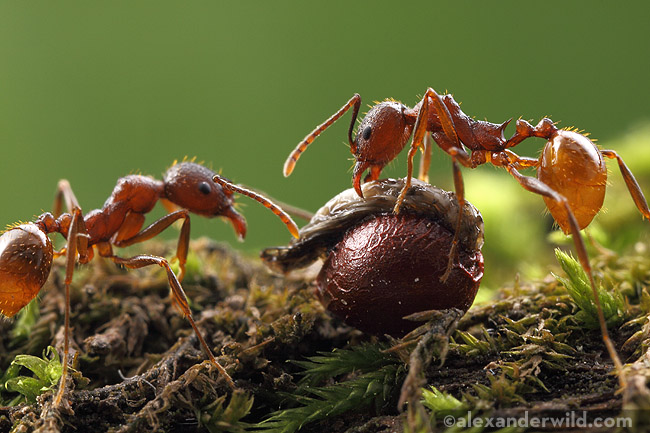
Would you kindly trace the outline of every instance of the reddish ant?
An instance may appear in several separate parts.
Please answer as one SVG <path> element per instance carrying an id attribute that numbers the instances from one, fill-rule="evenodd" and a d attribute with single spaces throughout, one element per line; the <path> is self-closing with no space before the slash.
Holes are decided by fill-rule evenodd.
<path id="1" fill-rule="evenodd" d="M 69 291 L 76 262 L 87 264 L 94 256 L 94 246 L 99 255 L 128 268 L 140 268 L 152 265 L 163 267 L 167 274 L 173 301 L 190 323 L 204 351 L 232 389 L 236 386 L 224 368 L 216 360 L 194 322 L 186 296 L 181 285 L 184 276 L 190 236 L 190 212 L 208 217 L 223 216 L 230 220 L 238 237 L 242 240 L 246 233 L 246 221 L 233 207 L 233 193 L 213 182 L 214 172 L 203 166 L 192 162 L 180 162 L 168 169 L 162 181 L 139 175 L 130 175 L 119 179 L 116 186 L 102 209 L 93 210 L 84 215 L 68 182 L 64 180 L 59 181 L 54 207 L 54 214 L 47 212 L 37 217 L 35 221 L 10 227 L 0 238 L 0 313 L 12 317 L 36 296 L 48 278 L 53 258 L 66 255 L 63 373 L 54 403 L 58 407 L 64 395 L 68 371 L 70 297 Z M 127 258 L 114 255 L 112 246 L 125 247 L 153 238 L 181 218 L 183 220 L 176 251 L 180 272 L 176 275 L 165 258 L 145 254 Z M 145 216 L 159 200 L 170 212 L 142 230 Z M 67 239 L 65 248 L 55 253 L 48 235 L 57 232 Z M 60 213 L 63 202 L 67 205 L 68 213 Z"/>
<path id="2" fill-rule="evenodd" d="M 419 178 L 427 181 L 431 147 L 427 139 L 432 138 L 442 150 L 451 156 L 456 196 L 461 206 L 465 202 L 463 182 L 460 166 L 473 168 L 486 163 L 505 168 L 523 188 L 543 197 L 550 212 L 565 234 L 571 233 L 581 265 L 588 275 L 598 312 L 603 339 L 618 372 L 622 365 L 610 340 L 584 242 L 579 232 L 588 225 L 602 207 L 606 186 L 607 170 L 603 157 L 615 159 L 635 204 L 644 217 L 650 219 L 650 209 L 636 180 L 619 155 L 614 150 L 601 150 L 587 137 L 574 131 L 558 129 L 550 119 L 544 118 L 535 127 L 521 119 L 517 120 L 515 133 L 508 139 L 504 139 L 504 131 L 510 120 L 500 124 L 474 120 L 461 111 L 459 104 L 448 94 L 441 96 L 430 87 L 420 102 L 413 109 L 395 101 L 384 101 L 373 106 L 361 122 L 354 141 L 352 135 L 361 102 L 360 96 L 356 94 L 337 112 L 307 136 L 287 158 L 284 168 L 284 176 L 290 175 L 300 155 L 314 139 L 353 106 L 353 114 L 348 133 L 350 149 L 356 160 L 353 172 L 353 185 L 359 196 L 363 197 L 360 185 L 362 173 L 370 171 L 363 181 L 376 180 L 384 166 L 396 157 L 413 134 L 413 138 L 409 152 L 406 181 L 394 208 L 394 212 L 398 213 L 411 184 L 414 155 L 420 147 L 423 151 Z M 509 149 L 530 137 L 539 137 L 548 140 L 539 158 L 520 157 Z M 441 279 L 446 279 L 451 270 L 458 240 L 458 229 L 451 249 L 447 270 Z M 537 168 L 537 177 L 526 176 L 520 173 L 521 168 Z M 462 213 L 458 213 L 457 225 L 460 227 Z M 621 384 L 625 385 L 625 379 L 619 374 Z"/>

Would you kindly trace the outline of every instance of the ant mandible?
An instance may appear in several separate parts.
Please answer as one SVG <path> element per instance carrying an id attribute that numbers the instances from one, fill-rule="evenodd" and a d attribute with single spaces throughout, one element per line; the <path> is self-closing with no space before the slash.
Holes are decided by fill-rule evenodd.
<path id="1" fill-rule="evenodd" d="M 564 233 L 572 236 L 579 260 L 587 275 L 593 292 L 604 342 L 618 372 L 621 372 L 622 365 L 609 337 L 585 245 L 579 232 L 588 225 L 602 207 L 606 186 L 607 170 L 603 157 L 616 159 L 621 173 L 634 202 L 643 216 L 650 220 L 650 209 L 637 181 L 620 156 L 614 150 L 600 150 L 589 138 L 575 131 L 558 129 L 550 119 L 544 118 L 535 126 L 522 119 L 517 120 L 515 134 L 506 140 L 503 132 L 511 120 L 498 124 L 473 119 L 465 114 L 450 94 L 440 95 L 429 87 L 422 100 L 412 109 L 396 101 L 390 100 L 375 104 L 361 121 L 356 137 L 351 139 L 362 99 L 357 93 L 337 112 L 308 135 L 298 145 L 285 162 L 283 175 L 289 176 L 301 154 L 313 140 L 353 106 L 353 114 L 348 133 L 350 149 L 356 160 L 353 171 L 353 186 L 362 198 L 361 177 L 365 171 L 370 170 L 363 181 L 376 180 L 384 166 L 398 155 L 412 135 L 413 139 L 408 153 L 406 181 L 393 210 L 397 214 L 410 187 L 415 153 L 421 148 L 423 152 L 420 168 L 419 179 L 427 181 L 431 149 L 429 137 L 452 158 L 453 176 L 456 195 L 460 205 L 464 203 L 464 187 L 460 166 L 473 168 L 486 163 L 505 168 L 524 189 L 542 196 L 551 214 Z M 530 137 L 538 137 L 548 140 L 539 158 L 520 157 L 509 149 Z M 447 270 L 441 279 L 445 279 L 451 270 L 458 240 L 458 229 L 451 250 Z M 521 168 L 537 168 L 537 177 L 526 176 L 520 173 Z M 623 375 L 619 374 L 621 385 L 626 385 Z M 461 225 L 460 212 L 457 218 L 457 228 Z"/>
<path id="2" fill-rule="evenodd" d="M 99 255 L 125 267 L 134 269 L 154 265 L 164 268 L 167 274 L 173 301 L 190 323 L 204 351 L 231 388 L 235 387 L 233 380 L 215 358 L 194 322 L 187 298 L 181 285 L 184 276 L 190 236 L 190 212 L 207 217 L 222 216 L 230 220 L 238 237 L 244 239 L 246 232 L 246 220 L 233 208 L 233 192 L 213 182 L 214 172 L 199 164 L 186 161 L 172 165 L 165 174 L 163 181 L 140 175 L 131 175 L 121 178 L 103 207 L 84 214 L 67 180 L 59 180 L 53 213 L 46 212 L 37 217 L 35 221 L 9 227 L 0 238 L 0 313 L 11 318 L 35 297 L 48 279 L 53 258 L 66 255 L 63 373 L 54 404 L 59 407 L 64 395 L 68 373 L 70 290 L 75 263 L 87 264 L 94 256 L 94 246 Z M 183 220 L 175 256 L 180 270 L 177 277 L 166 258 L 145 254 L 123 259 L 113 253 L 113 246 L 125 247 L 151 239 L 178 220 Z M 142 230 L 146 213 L 150 212 L 159 200 L 169 213 Z M 59 233 L 68 240 L 61 251 L 53 251 L 49 233 Z M 60 213 L 64 201 L 68 213 Z"/>

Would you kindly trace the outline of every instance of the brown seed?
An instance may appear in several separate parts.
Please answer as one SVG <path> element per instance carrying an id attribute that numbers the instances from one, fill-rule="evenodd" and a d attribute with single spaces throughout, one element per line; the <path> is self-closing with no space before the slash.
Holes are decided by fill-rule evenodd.
<path id="1" fill-rule="evenodd" d="M 402 336 L 416 327 L 419 323 L 402 319 L 403 317 L 419 311 L 448 309 L 453 307 L 466 311 L 473 302 L 483 274 L 483 258 L 480 251 L 459 250 L 449 278 L 443 283 L 440 278 L 446 270 L 453 233 L 431 219 L 415 214 L 385 214 L 367 221 L 348 231 L 343 240 L 334 248 L 325 262 L 317 280 L 320 298 L 329 311 L 342 318 L 346 323 L 368 333 Z"/>
<path id="2" fill-rule="evenodd" d="M 365 199 L 360 199 L 352 189 L 337 195 L 318 211 L 310 223 L 300 231 L 301 238 L 287 247 L 266 249 L 261 256 L 271 267 L 284 272 L 307 265 L 320 257 L 326 259 L 317 279 L 319 298 L 329 311 L 340 317 L 348 324 L 371 334 L 388 334 L 399 337 L 419 325 L 402 317 L 421 311 L 446 309 L 454 307 L 466 311 L 472 304 L 483 274 L 483 258 L 480 251 L 483 241 L 482 220 L 477 210 L 469 204 L 464 207 L 462 225 L 457 252 L 449 278 L 443 283 L 440 278 L 446 270 L 453 237 L 458 206 L 453 194 L 415 180 L 412 193 L 407 196 L 402 212 L 396 216 L 392 210 L 404 180 L 386 180 L 363 184 Z"/>

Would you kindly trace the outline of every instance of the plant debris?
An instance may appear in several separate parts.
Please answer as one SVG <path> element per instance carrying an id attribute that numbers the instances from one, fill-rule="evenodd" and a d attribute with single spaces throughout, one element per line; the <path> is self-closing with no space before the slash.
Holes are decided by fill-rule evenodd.
<path id="1" fill-rule="evenodd" d="M 102 260 L 78 268 L 72 287 L 72 334 L 74 357 L 72 380 L 68 390 L 69 410 L 56 410 L 51 406 L 60 361 L 54 352 L 44 352 L 49 345 L 61 350 L 63 321 L 62 267 L 55 269 L 37 304 L 24 309 L 15 321 L 0 320 L 0 432 L 151 432 L 334 432 L 359 433 L 440 431 L 448 427 L 445 416 L 454 416 L 457 431 L 473 419 L 566 417 L 567 411 L 576 411 L 590 419 L 623 416 L 634 418 L 630 431 L 641 431 L 650 424 L 650 391 L 645 383 L 650 375 L 650 264 L 647 245 L 639 244 L 635 253 L 624 257 L 608 253 L 593 258 L 594 272 L 603 289 L 603 299 L 611 301 L 608 318 L 612 338 L 624 362 L 630 385 L 621 391 L 599 332 L 591 322 L 589 298 L 570 284 L 576 277 L 557 268 L 545 280 L 501 289 L 495 299 L 471 308 L 463 317 L 442 326 L 440 316 L 423 314 L 412 318 L 425 321 L 420 328 L 400 340 L 366 335 L 329 315 L 317 300 L 309 273 L 286 277 L 271 274 L 258 259 L 249 259 L 223 245 L 204 239 L 192 241 L 188 273 L 183 284 L 200 329 L 220 362 L 234 379 L 238 389 L 233 393 L 201 351 L 191 328 L 170 302 L 166 276 L 158 269 L 124 270 Z M 147 249 L 154 254 L 171 255 L 172 244 L 150 242 Z"/>

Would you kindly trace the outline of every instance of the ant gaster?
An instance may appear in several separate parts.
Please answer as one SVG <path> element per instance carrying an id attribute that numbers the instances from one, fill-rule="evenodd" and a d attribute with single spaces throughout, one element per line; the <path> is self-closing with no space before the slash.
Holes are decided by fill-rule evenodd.
<path id="1" fill-rule="evenodd" d="M 504 131 L 511 120 L 498 124 L 473 119 L 465 114 L 450 94 L 440 95 L 429 87 L 422 99 L 413 109 L 395 101 L 384 101 L 373 106 L 361 122 L 355 139 L 351 138 L 362 99 L 357 93 L 337 112 L 307 136 L 288 157 L 284 167 L 284 176 L 290 175 L 300 155 L 315 138 L 352 107 L 353 113 L 348 133 L 350 149 L 356 160 L 353 172 L 353 184 L 357 193 L 362 197 L 361 177 L 365 171 L 370 170 L 364 181 L 377 180 L 384 166 L 396 157 L 412 135 L 413 139 L 408 153 L 406 182 L 393 210 L 397 214 L 410 187 L 415 153 L 422 147 L 423 153 L 420 168 L 420 179 L 427 181 L 431 149 L 429 137 L 451 157 L 456 195 L 460 205 L 464 203 L 464 189 L 460 166 L 473 168 L 486 163 L 505 168 L 523 188 L 543 197 L 550 212 L 562 230 L 572 236 L 581 265 L 587 273 L 594 295 L 604 342 L 618 372 L 621 372 L 622 365 L 610 340 L 584 242 L 579 234 L 580 230 L 586 227 L 602 207 L 606 187 L 607 171 L 603 157 L 616 159 L 624 180 L 637 207 L 644 217 L 650 219 L 650 209 L 637 181 L 619 155 L 614 150 L 601 150 L 586 136 L 574 131 L 558 129 L 550 119 L 544 118 L 535 126 L 519 118 L 516 123 L 516 130 L 511 138 L 505 140 Z M 539 158 L 520 157 L 509 149 L 530 137 L 539 137 L 548 140 Z M 451 248 L 448 267 L 442 279 L 449 275 L 456 250 L 457 238 Z M 521 168 L 537 168 L 537 177 L 526 176 L 520 173 Z M 626 384 L 623 375 L 619 374 L 621 385 Z M 461 216 L 459 212 L 457 224 L 459 228 Z"/>
<path id="2" fill-rule="evenodd" d="M 69 294 L 75 263 L 87 264 L 94 256 L 94 246 L 99 255 L 128 268 L 140 268 L 156 264 L 165 269 L 171 289 L 172 300 L 189 322 L 208 357 L 231 387 L 236 387 L 227 372 L 216 360 L 193 320 L 187 298 L 181 285 L 184 276 L 190 236 L 190 212 L 208 217 L 222 216 L 230 220 L 238 237 L 242 240 L 246 233 L 246 221 L 233 207 L 233 193 L 213 182 L 214 172 L 199 164 L 187 161 L 173 164 L 167 171 L 163 181 L 140 175 L 130 175 L 119 179 L 111 195 L 102 208 L 84 214 L 68 182 L 64 179 L 59 182 L 54 207 L 54 214 L 47 212 L 37 217 L 35 221 L 8 228 L 0 238 L 0 313 L 11 318 L 35 297 L 48 279 L 53 258 L 66 255 L 63 371 L 60 385 L 54 403 L 59 406 L 64 395 L 68 370 L 70 298 Z M 175 256 L 180 269 L 178 277 L 165 258 L 144 254 L 128 258 L 119 257 L 113 253 L 113 246 L 125 247 L 151 239 L 178 220 L 183 220 Z M 170 212 L 142 230 L 146 213 L 150 212 L 159 200 Z M 65 248 L 55 253 L 48 235 L 57 232 L 67 239 Z M 61 213 L 63 202 L 68 209 L 68 213 Z"/>

